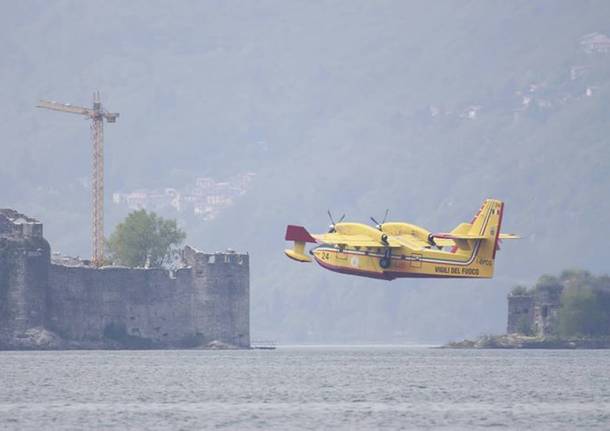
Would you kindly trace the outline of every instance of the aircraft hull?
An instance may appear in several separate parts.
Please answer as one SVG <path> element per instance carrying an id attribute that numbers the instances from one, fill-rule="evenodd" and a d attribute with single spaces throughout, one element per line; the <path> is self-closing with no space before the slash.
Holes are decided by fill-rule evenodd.
<path id="1" fill-rule="evenodd" d="M 351 249 L 339 249 L 332 246 L 323 245 L 312 250 L 313 258 L 319 265 L 328 270 L 340 273 L 377 279 L 390 280 L 398 278 L 491 278 L 493 274 L 493 262 L 476 259 L 476 250 L 472 250 L 472 257 L 467 255 L 461 256 L 446 252 L 437 252 L 432 255 L 420 254 L 398 254 L 390 257 L 390 263 L 388 268 L 382 268 L 380 262 L 385 254 L 375 251 L 366 251 Z"/>

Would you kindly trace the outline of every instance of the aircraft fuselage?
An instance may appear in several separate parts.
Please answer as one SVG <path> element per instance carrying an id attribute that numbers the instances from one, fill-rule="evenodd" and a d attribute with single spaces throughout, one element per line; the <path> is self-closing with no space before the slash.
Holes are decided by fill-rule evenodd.
<path id="1" fill-rule="evenodd" d="M 398 278 L 418 277 L 427 278 L 491 278 L 493 274 L 493 260 L 477 257 L 477 251 L 481 247 L 480 242 L 473 247 L 470 254 L 457 254 L 446 251 L 429 249 L 414 253 L 409 250 L 393 250 L 390 256 L 384 248 L 341 248 L 331 245 L 321 245 L 313 249 L 311 253 L 318 264 L 324 268 L 336 272 L 372 278 L 391 280 Z M 389 259 L 389 265 L 383 269 L 381 261 L 384 257 Z"/>

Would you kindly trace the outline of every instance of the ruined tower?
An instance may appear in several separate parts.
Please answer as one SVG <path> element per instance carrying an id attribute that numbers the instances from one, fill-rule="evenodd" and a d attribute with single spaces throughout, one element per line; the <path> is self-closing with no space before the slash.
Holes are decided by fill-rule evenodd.
<path id="1" fill-rule="evenodd" d="M 232 252 L 215 253 L 211 254 L 202 252 L 187 246 L 183 252 L 183 259 L 192 269 L 194 292 L 194 297 L 192 309 L 194 323 L 199 333 L 208 341 L 216 340 L 241 347 L 250 347 L 249 326 L 249 255 Z"/>
<path id="2" fill-rule="evenodd" d="M 50 258 L 50 249 L 49 245 L 42 235 L 42 224 L 36 220 L 10 209 L 0 209 L 0 346 L 7 344 L 17 344 L 27 331 L 33 328 L 40 328 L 44 326 L 46 319 L 46 306 L 48 287 L 48 273 Z"/>
<path id="3" fill-rule="evenodd" d="M 533 320 L 534 316 L 534 297 L 529 293 L 524 293 L 520 294 L 508 294 L 508 314 L 507 333 L 520 333 L 526 335 L 532 335 L 534 330 Z"/>

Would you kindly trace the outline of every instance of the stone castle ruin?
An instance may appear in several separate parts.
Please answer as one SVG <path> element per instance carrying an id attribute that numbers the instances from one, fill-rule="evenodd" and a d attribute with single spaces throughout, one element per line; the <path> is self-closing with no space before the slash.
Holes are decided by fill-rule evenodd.
<path id="1" fill-rule="evenodd" d="M 507 334 L 519 334 L 537 336 L 543 336 L 556 335 L 558 314 L 561 306 L 561 294 L 563 289 L 562 285 L 552 285 L 540 286 L 532 290 L 517 290 L 508 295 L 508 315 Z"/>
<path id="2" fill-rule="evenodd" d="M 192 348 L 210 345 L 227 345 L 243 348 L 250 347 L 249 320 L 249 255 L 232 252 L 208 254 L 187 246 L 182 251 L 182 268 L 176 270 L 111 267 L 96 268 L 85 265 L 59 264 L 51 261 L 50 245 L 43 237 L 43 227 L 40 222 L 12 210 L 0 209 L 0 349 L 49 348 Z"/>

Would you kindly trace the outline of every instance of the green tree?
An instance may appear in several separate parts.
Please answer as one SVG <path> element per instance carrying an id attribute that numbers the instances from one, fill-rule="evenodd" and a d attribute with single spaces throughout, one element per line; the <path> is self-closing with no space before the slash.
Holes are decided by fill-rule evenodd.
<path id="1" fill-rule="evenodd" d="M 185 233 L 177 227 L 176 221 L 165 219 L 152 212 L 148 212 L 144 210 L 139 210 L 130 213 L 124 221 L 117 226 L 108 241 L 108 248 L 114 263 L 134 267 L 159 267 L 166 264 L 177 246 L 181 244 L 186 237 Z"/>
<path id="2" fill-rule="evenodd" d="M 559 333 L 563 336 L 591 336 L 608 335 L 610 331 L 610 310 L 608 307 L 610 300 L 610 294 L 606 291 L 583 286 L 574 286 L 564 290 L 561 299 L 561 307 L 559 311 Z"/>
<path id="3" fill-rule="evenodd" d="M 590 272 L 584 270 L 576 269 L 563 270 L 560 276 L 560 280 L 562 284 L 568 287 L 573 286 L 589 287 L 593 287 L 593 284 L 597 281 L 598 277 L 592 276 Z"/>
<path id="4" fill-rule="evenodd" d="M 562 290 L 563 286 L 560 280 L 556 277 L 551 275 L 546 274 L 541 276 L 540 276 L 535 285 L 534 289 L 539 291 L 542 290 Z"/>

